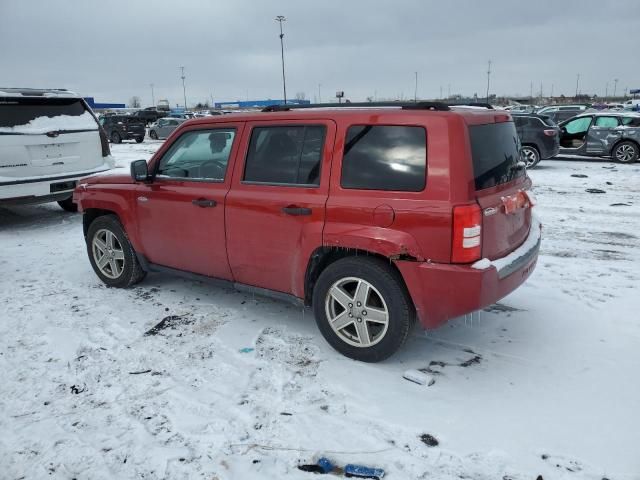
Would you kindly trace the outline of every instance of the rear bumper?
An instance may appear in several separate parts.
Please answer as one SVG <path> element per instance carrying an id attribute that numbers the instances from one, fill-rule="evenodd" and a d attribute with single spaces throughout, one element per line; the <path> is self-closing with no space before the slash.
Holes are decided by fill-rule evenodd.
<path id="1" fill-rule="evenodd" d="M 528 237 L 520 247 L 505 257 L 493 261 L 482 260 L 472 265 L 439 264 L 424 262 L 396 261 L 396 263 L 404 279 L 415 306 L 420 323 L 426 328 L 435 328 L 443 324 L 448 320 L 482 309 L 496 302 L 510 293 L 523 283 L 535 269 L 541 238 L 541 225 L 535 220 Z"/>
<path id="2" fill-rule="evenodd" d="M 0 205 L 8 205 L 38 203 L 44 203 L 52 201 L 63 200 L 71 196 L 78 180 L 87 176 L 109 170 L 113 165 L 110 163 L 106 163 L 98 167 L 89 171 L 75 172 L 46 177 L 36 178 L 32 177 L 10 180 L 6 177 L 0 178 Z M 59 186 L 65 187 L 60 190 Z"/>

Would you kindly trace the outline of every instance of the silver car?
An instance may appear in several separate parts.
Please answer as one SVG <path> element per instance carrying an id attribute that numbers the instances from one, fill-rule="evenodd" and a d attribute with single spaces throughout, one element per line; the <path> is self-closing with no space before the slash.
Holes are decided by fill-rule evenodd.
<path id="1" fill-rule="evenodd" d="M 185 119 L 173 118 L 161 118 L 151 125 L 149 129 L 149 137 L 154 140 L 167 138 L 179 125 L 186 121 Z"/>
<path id="2" fill-rule="evenodd" d="M 624 163 L 630 163 L 638 160 L 640 153 L 640 115 L 629 112 L 610 112 L 602 112 L 584 113 L 560 123 L 560 149 L 559 154 L 569 154 L 599 157 L 605 156 Z"/>

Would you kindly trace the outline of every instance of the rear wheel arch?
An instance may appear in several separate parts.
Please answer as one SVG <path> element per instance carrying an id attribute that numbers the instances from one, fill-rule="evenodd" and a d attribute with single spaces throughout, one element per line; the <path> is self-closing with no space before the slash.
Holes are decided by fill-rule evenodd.
<path id="1" fill-rule="evenodd" d="M 313 292 L 318 279 L 324 270 L 330 265 L 341 259 L 349 257 L 361 257 L 378 259 L 388 264 L 401 283 L 403 288 L 407 289 L 403 276 L 392 259 L 381 254 L 361 249 L 344 247 L 331 247 L 325 246 L 316 248 L 311 255 L 307 263 L 304 285 L 304 303 L 307 307 L 312 305 Z"/>

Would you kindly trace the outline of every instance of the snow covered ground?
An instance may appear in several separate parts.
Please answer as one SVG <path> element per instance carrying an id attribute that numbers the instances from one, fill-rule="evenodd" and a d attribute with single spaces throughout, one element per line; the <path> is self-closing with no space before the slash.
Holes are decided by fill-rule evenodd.
<path id="1" fill-rule="evenodd" d="M 389 479 L 558 479 L 640 479 L 640 166 L 568 159 L 542 162 L 531 174 L 539 204 L 536 208 L 544 225 L 542 250 L 537 269 L 526 285 L 473 320 L 460 319 L 427 334 L 416 330 L 405 349 L 384 363 L 372 365 L 353 362 L 334 352 L 318 334 L 311 313 L 278 302 L 165 275 L 151 275 L 135 289 L 106 289 L 91 270 L 83 242 L 80 215 L 65 213 L 54 204 L 0 210 L 0 479 L 243 479 L 317 478 L 296 468 L 325 455 L 339 464 L 356 463 L 385 468 Z M 123 168 L 136 158 L 148 158 L 162 142 L 113 145 L 114 157 Z M 430 368 L 436 381 L 430 387 L 409 383 L 401 374 L 409 368 Z M 427 446 L 424 434 L 436 437 L 438 446 Z M 585 189 L 600 189 L 606 193 L 587 193 Z"/>

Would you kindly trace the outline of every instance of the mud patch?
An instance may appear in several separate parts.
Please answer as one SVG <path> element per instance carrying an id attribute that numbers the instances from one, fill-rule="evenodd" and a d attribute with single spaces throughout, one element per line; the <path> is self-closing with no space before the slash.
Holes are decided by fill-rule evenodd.
<path id="1" fill-rule="evenodd" d="M 504 304 L 498 302 L 498 303 L 492 305 L 484 309 L 483 310 L 487 312 L 509 312 L 507 313 L 515 312 L 526 311 L 525 310 L 517 308 Z"/>
<path id="2" fill-rule="evenodd" d="M 144 336 L 151 336 L 156 335 L 166 330 L 176 330 L 180 327 L 194 323 L 194 319 L 192 318 L 191 314 L 184 314 L 186 315 L 176 316 L 174 315 L 165 317 L 157 324 L 147 331 L 145 332 Z"/>

